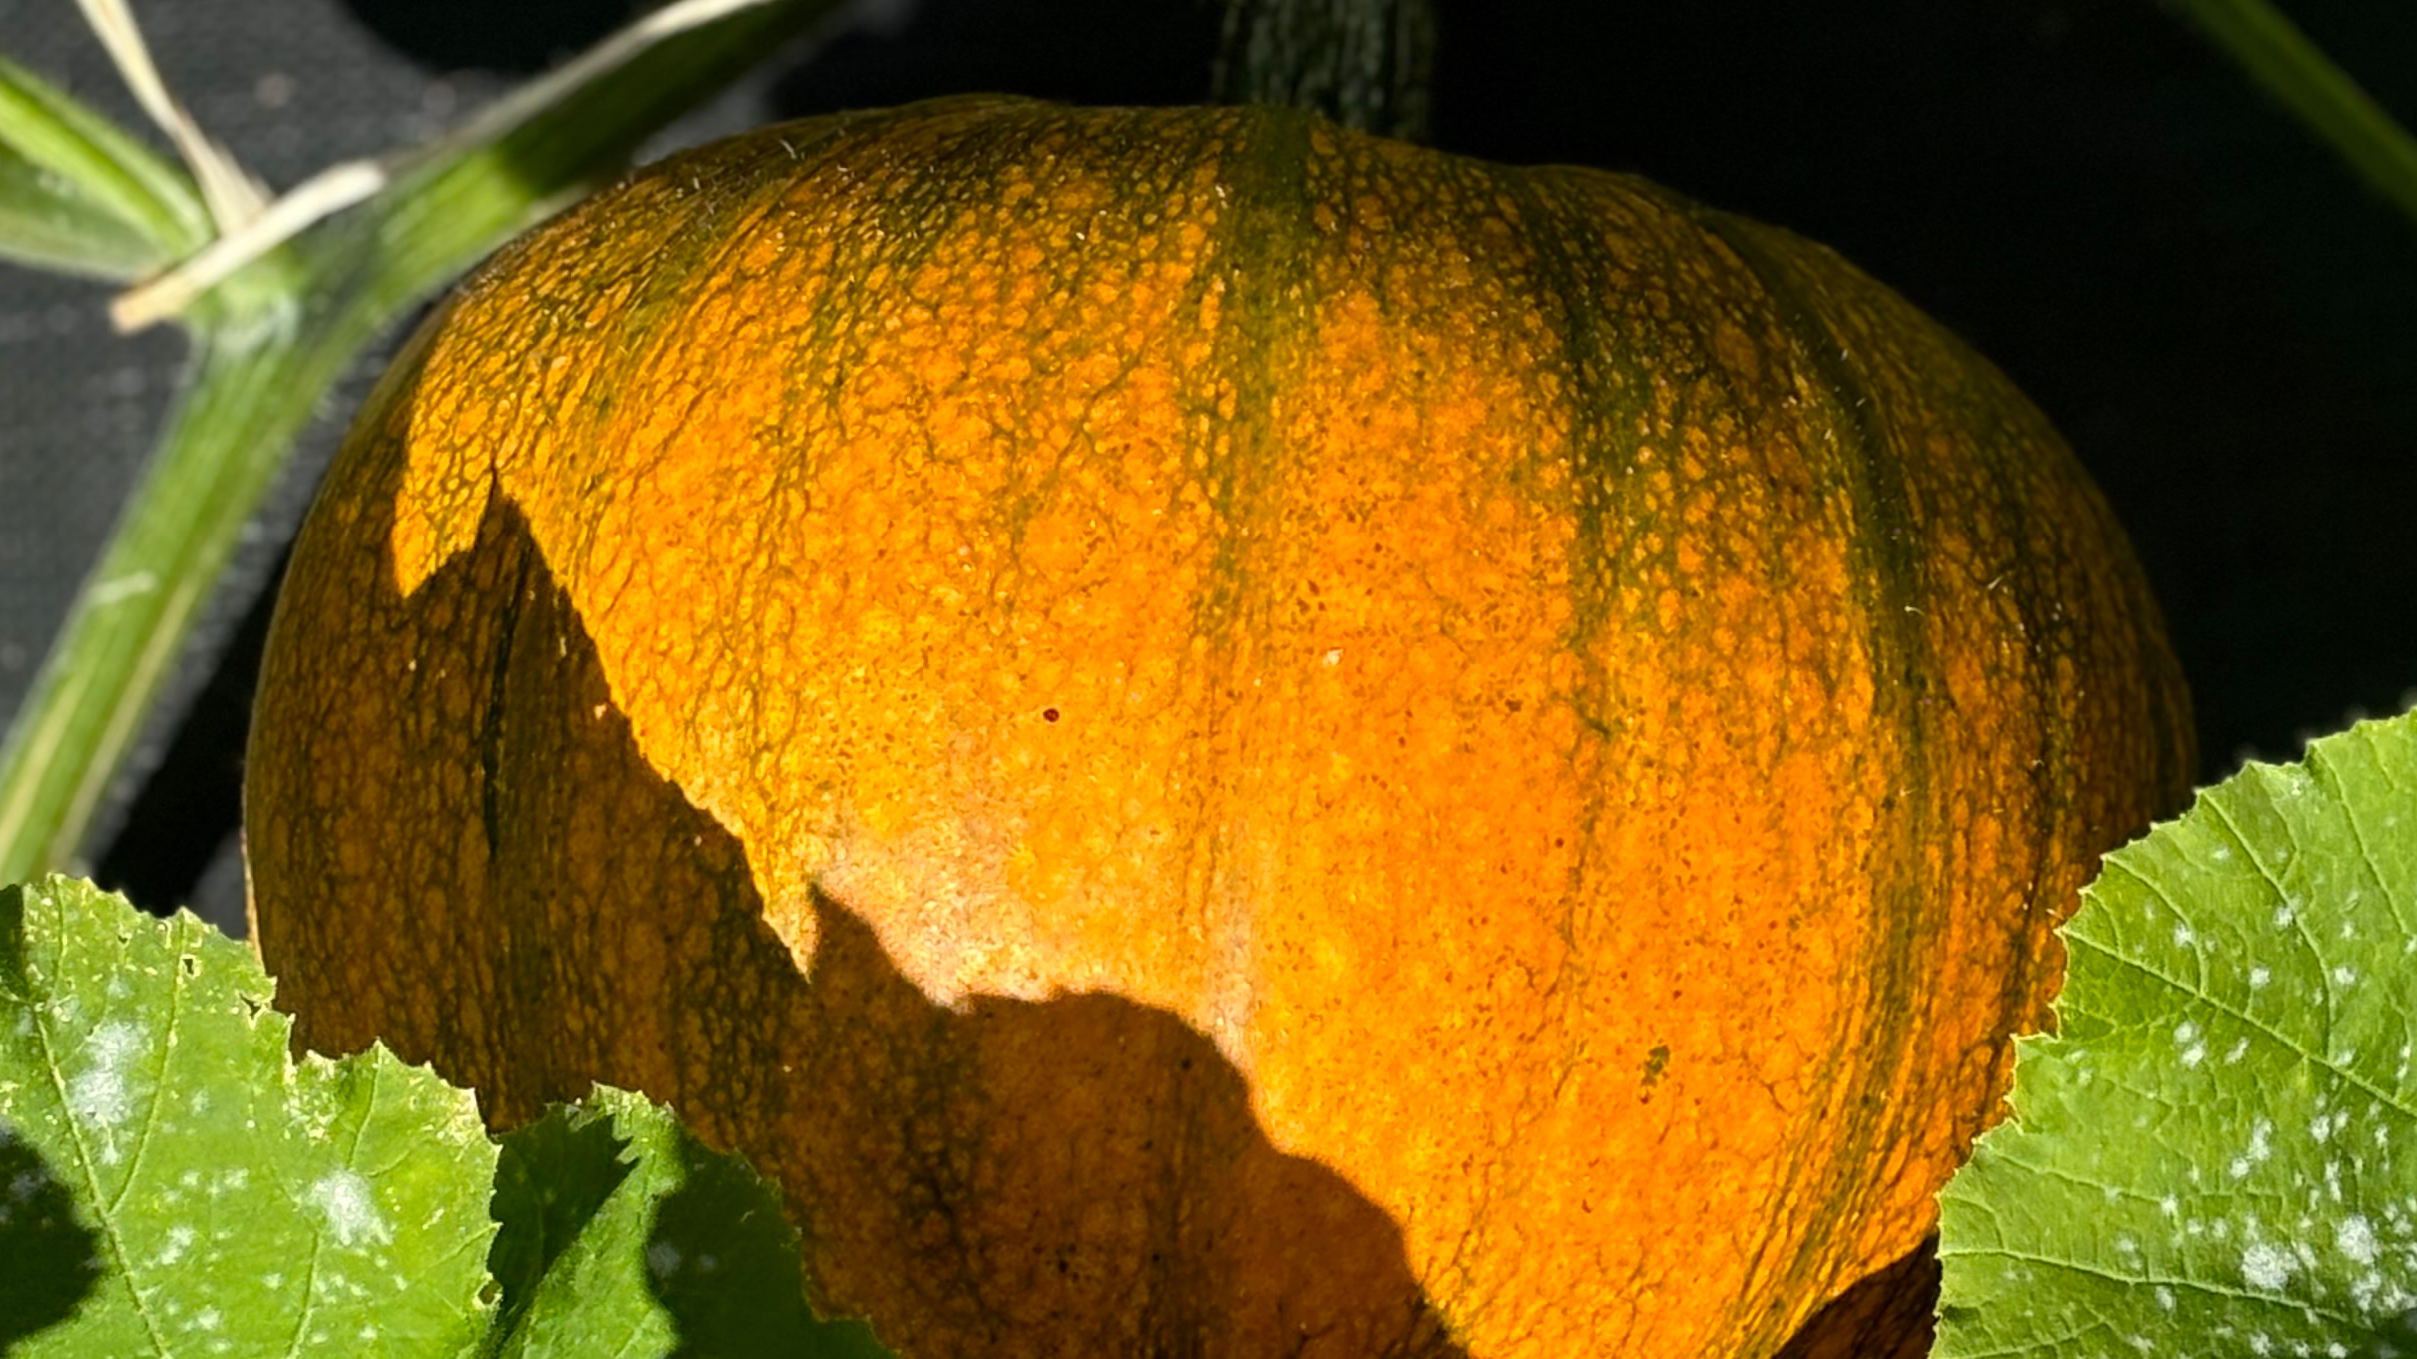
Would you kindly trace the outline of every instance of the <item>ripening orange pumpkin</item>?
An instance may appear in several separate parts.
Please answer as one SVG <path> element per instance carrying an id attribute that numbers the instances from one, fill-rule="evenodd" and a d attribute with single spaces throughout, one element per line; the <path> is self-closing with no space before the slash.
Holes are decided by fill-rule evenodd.
<path id="1" fill-rule="evenodd" d="M 246 791 L 256 934 L 311 1047 L 391 1046 L 475 1086 L 499 1123 L 605 1080 L 663 1097 L 785 1186 L 825 1311 L 866 1317 L 905 1356 L 1770 1356 L 1822 1303 L 1923 1240 L 1938 1186 L 2002 1099 L 2014 1032 L 2042 1025 L 2061 965 L 2053 932 L 2097 855 L 2179 800 L 2189 768 L 2186 703 L 2151 600 L 2106 507 L 2042 418 L 1983 360 L 1828 251 L 1633 179 L 1578 169 L 1512 169 L 1373 139 L 1278 109 L 1089 110 L 989 98 L 814 120 L 724 141 L 643 172 L 506 250 L 421 331 L 356 426 L 294 553 L 263 676 Z"/>

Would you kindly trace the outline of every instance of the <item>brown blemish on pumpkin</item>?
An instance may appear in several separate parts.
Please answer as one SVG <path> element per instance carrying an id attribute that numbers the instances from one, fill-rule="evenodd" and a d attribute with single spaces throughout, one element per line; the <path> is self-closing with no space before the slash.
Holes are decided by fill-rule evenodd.
<path id="1" fill-rule="evenodd" d="M 2070 458 L 1994 374 L 1822 251 L 1607 175 L 1487 168 L 1250 111 L 1117 113 L 972 103 L 830 122 L 778 152 L 737 142 L 566 217 L 473 284 L 333 477 L 285 610 L 323 665 L 289 652 L 263 706 L 254 805 L 294 807 L 291 779 L 359 776 L 311 794 L 259 861 L 264 945 L 336 969 L 333 945 L 297 946 L 299 903 L 419 901 L 431 952 L 370 926 L 389 980 L 344 976 L 311 999 L 327 1035 L 418 1024 L 424 1051 L 471 1063 L 568 1033 L 604 1062 L 675 1075 L 713 1126 L 775 1149 L 799 1112 L 769 1103 L 787 1011 L 748 1007 L 817 968 L 843 926 L 894 969 L 930 1031 L 1092 995 L 1178 1022 L 1150 1051 L 1206 1044 L 1244 1086 L 1251 1131 L 1279 1154 L 1326 1167 L 1393 1225 L 1412 1282 L 1478 1355 L 1770 1353 L 1817 1303 L 1920 1241 L 1936 1186 L 2004 1090 L 2007 1033 L 2044 1016 L 2055 918 L 2106 839 L 2179 790 L 2182 713 L 2140 584 Z M 707 862 L 574 803 L 510 823 L 536 853 L 617 865 L 550 928 L 601 939 L 562 982 L 561 1029 L 516 1009 L 517 968 L 551 966 L 542 930 L 488 974 L 460 962 L 493 946 L 448 875 L 480 865 L 479 837 L 397 742 L 439 740 L 476 715 L 492 655 L 398 676 L 413 639 L 476 639 L 500 585 L 479 534 L 524 535 L 559 589 L 556 630 L 593 639 L 595 703 L 721 857 Z M 868 1149 L 896 1213 L 922 1193 L 953 1232 L 1047 1206 L 980 1200 L 956 1173 L 898 1177 Z M 940 1236 L 928 1277 L 1001 1309 L 1034 1269 Z M 436 827 L 449 848 L 405 872 L 371 846 L 369 881 L 338 893 L 305 841 L 356 873 L 359 836 Z M 694 892 L 725 925 L 645 926 Z M 553 778 L 545 739 L 524 748 L 504 786 Z M 983 1353 L 992 1333 L 966 1318 L 932 1352 Z M 1635 1053 L 1684 1052 L 1638 1101 Z M 1028 1069 L 988 1098 L 1064 1095 Z M 921 1092 L 947 1079 L 913 1064 L 882 1076 Z M 829 1170 L 783 1172 L 800 1203 Z"/>
<path id="2" fill-rule="evenodd" d="M 1662 1078 L 1670 1061 L 1670 1048 L 1665 1044 L 1656 1044 L 1646 1055 L 1640 1066 L 1639 1090 L 1638 1097 L 1640 1102 L 1650 1100 L 1654 1088 Z M 1591 1212 L 1591 1205 L 1584 1205 L 1584 1211 Z"/>

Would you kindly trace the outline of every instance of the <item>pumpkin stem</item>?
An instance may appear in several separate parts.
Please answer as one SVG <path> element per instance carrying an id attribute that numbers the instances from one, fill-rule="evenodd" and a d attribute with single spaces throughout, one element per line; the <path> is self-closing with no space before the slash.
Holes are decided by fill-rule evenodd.
<path id="1" fill-rule="evenodd" d="M 1214 76 L 1214 96 L 1219 102 L 1270 104 L 1313 109 L 1346 126 L 1408 140 L 1422 140 L 1427 130 L 1436 28 L 1433 0 L 1227 0 L 1219 55 Z"/>

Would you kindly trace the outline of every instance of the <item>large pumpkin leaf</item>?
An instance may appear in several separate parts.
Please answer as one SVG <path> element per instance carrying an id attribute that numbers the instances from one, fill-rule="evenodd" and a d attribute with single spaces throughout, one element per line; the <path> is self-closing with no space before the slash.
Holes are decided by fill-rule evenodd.
<path id="1" fill-rule="evenodd" d="M 2254 765 L 2202 794 L 2191 812 L 2112 856 L 2065 932 L 2071 962 L 2056 1035 L 2022 1043 L 2010 1121 L 1987 1135 L 1942 1197 L 1943 1302 L 1937 1355 L 1962 1356 L 2316 1355 L 2417 1355 L 2417 874 L 2417 715 L 2363 725 L 2313 744 L 2301 765 Z"/>
<path id="2" fill-rule="evenodd" d="M 0 1257 L 44 1261 L 53 1278 L 12 1284 L 0 1333 L 20 1355 L 264 1354 L 335 1348 L 366 1354 L 460 1354 L 481 1335 L 490 1223 L 486 1205 L 496 1156 L 468 1095 L 378 1049 L 341 1062 L 288 1058 L 289 1020 L 268 1006 L 272 988 L 249 952 L 188 915 L 157 922 L 84 884 L 58 879 L 0 892 L 0 1123 L 13 1131 L 14 1180 L 46 1197 L 40 1221 L 0 1221 Z M 81 1275 L 91 1291 L 81 1298 L 37 1291 Z"/>
<path id="3" fill-rule="evenodd" d="M 516 1359 L 603 1354 L 790 1355 L 842 1359 L 887 1359 L 888 1353 L 862 1324 L 817 1322 L 802 1300 L 798 1232 L 784 1219 L 778 1194 L 739 1160 L 704 1148 L 668 1111 L 636 1095 L 600 1087 L 583 1106 L 553 1109 L 543 1120 L 505 1136 L 495 1212 L 505 1224 L 493 1258 L 504 1301 L 495 1354 Z"/>
<path id="4" fill-rule="evenodd" d="M 231 1355 L 340 1352 L 396 1356 L 789 1355 L 804 1359 L 888 1359 L 863 1325 L 818 1323 L 803 1302 L 797 1232 L 784 1221 L 778 1195 L 739 1161 L 704 1148 L 667 1112 L 636 1096 L 607 1090 L 493 1143 L 467 1094 L 377 1048 L 339 1060 L 288 1057 L 289 1025 L 252 953 L 189 916 L 159 922 L 85 884 L 57 878 L 0 892 L 0 1262 L 0 1349 L 12 1355 Z"/>

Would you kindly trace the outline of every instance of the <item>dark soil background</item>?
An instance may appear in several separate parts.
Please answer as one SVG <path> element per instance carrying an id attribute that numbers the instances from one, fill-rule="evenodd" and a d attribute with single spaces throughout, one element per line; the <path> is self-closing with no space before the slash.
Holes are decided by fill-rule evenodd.
<path id="1" fill-rule="evenodd" d="M 1836 247 L 1991 354 L 2061 425 L 2126 521 L 2161 596 L 2197 698 L 2204 775 L 2218 777 L 2246 757 L 2291 758 L 2306 737 L 2417 699 L 2417 593 L 2406 579 L 2417 494 L 2417 227 L 2366 190 L 2192 31 L 2150 0 L 1573 3 L 1569 0 L 1444 0 L 1433 141 L 1444 148 L 1514 162 L 1567 161 L 1640 172 L 1711 203 L 1783 224 Z M 137 1 L 172 83 L 251 166 L 282 187 L 328 161 L 415 138 L 630 13 L 621 0 L 227 0 L 192 6 Z M 155 428 L 179 358 L 174 336 L 110 337 L 97 289 L 0 268 L 0 714 L 12 709 Z M 676 130 L 666 147 L 771 118 L 986 88 L 1090 102 L 1188 103 L 1205 92 L 1219 17 L 1212 0 L 884 0 Z M 334 400 L 184 671 L 174 716 L 159 723 L 93 851 L 99 875 L 155 909 L 189 901 L 217 920 L 240 922 L 240 869 L 234 846 L 244 714 L 280 546 L 371 367 Z M 2286 0 L 2286 8 L 2387 107 L 2417 121 L 2417 8 L 2358 0 Z M 126 104 L 65 0 L 0 0 L 0 50 L 114 110 Z"/>

